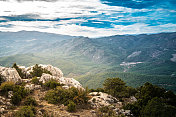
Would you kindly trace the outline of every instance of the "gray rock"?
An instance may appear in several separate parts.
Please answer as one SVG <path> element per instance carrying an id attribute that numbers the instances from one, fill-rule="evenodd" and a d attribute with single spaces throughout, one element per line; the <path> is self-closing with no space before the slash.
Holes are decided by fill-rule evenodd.
<path id="1" fill-rule="evenodd" d="M 8 94 L 8 98 L 11 98 L 13 95 L 13 91 L 9 91 Z"/>
<path id="2" fill-rule="evenodd" d="M 3 77 L 5 81 L 11 81 L 15 83 L 21 83 L 22 80 L 15 68 L 11 68 L 1 67 L 0 65 L 0 72 Z"/>

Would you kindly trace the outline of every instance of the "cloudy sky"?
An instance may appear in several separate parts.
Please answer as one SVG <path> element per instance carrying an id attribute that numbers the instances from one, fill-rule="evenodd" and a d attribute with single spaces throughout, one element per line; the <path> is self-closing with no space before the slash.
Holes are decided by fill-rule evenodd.
<path id="1" fill-rule="evenodd" d="M 39 0 L 35 1 L 25 0 L 17 0 L 0 1 L 0 31 L 8 31 L 15 32 L 23 30 L 30 31 L 34 31 L 47 32 L 67 35 L 78 36 L 96 37 L 116 35 L 129 34 L 155 33 L 166 32 L 176 32 L 176 0 Z"/>

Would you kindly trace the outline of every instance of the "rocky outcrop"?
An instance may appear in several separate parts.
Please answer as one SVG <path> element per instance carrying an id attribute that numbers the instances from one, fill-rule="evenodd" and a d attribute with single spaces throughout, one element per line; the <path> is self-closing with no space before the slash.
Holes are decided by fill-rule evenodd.
<path id="1" fill-rule="evenodd" d="M 59 77 L 53 76 L 49 74 L 43 73 L 41 77 L 40 79 L 39 77 L 39 82 L 46 83 L 46 82 L 51 80 L 55 80 L 59 82 Z"/>
<path id="2" fill-rule="evenodd" d="M 51 65 L 46 65 L 40 64 L 38 65 L 42 67 L 42 68 L 47 70 L 51 72 L 50 73 L 52 74 L 52 76 L 60 77 L 58 78 L 63 77 L 63 72 L 58 68 Z M 23 66 L 19 66 L 19 68 L 20 68 L 26 72 L 27 76 L 30 76 L 30 72 L 34 71 L 33 70 L 33 67 L 35 66 L 31 66 L 26 68 Z"/>
<path id="3" fill-rule="evenodd" d="M 98 108 L 104 106 L 109 106 L 115 103 L 119 102 L 116 98 L 112 96 L 107 94 L 108 93 L 98 92 L 93 92 L 88 95 L 92 96 L 92 98 L 88 101 L 90 102 L 92 107 L 94 108 Z"/>
<path id="4" fill-rule="evenodd" d="M 22 81 L 21 78 L 15 68 L 12 68 L 0 67 L 0 73 L 3 77 L 5 81 L 11 81 L 15 83 L 20 83 Z"/>
<path id="5" fill-rule="evenodd" d="M 7 109 L 8 109 L 13 105 L 10 103 L 10 99 L 7 99 L 1 96 L 0 97 L 0 115 L 4 113 L 7 113 Z"/>
<path id="6" fill-rule="evenodd" d="M 41 89 L 41 85 L 30 84 L 27 84 L 24 86 L 26 90 L 27 89 L 34 91 L 32 90 L 36 90 Z"/>
<path id="7" fill-rule="evenodd" d="M 62 87 L 65 88 L 74 87 L 79 89 L 83 89 L 82 85 L 76 80 L 72 78 L 67 78 L 63 77 L 53 76 L 49 74 L 43 73 L 40 79 L 38 80 L 43 83 L 44 83 L 50 80 L 55 80 L 59 82 L 61 84 L 63 84 L 66 85 Z"/>
<path id="8" fill-rule="evenodd" d="M 92 108 L 96 109 L 107 106 L 108 107 L 116 113 L 116 115 L 120 115 L 122 114 L 126 116 L 133 116 L 130 110 L 127 110 L 121 109 L 123 105 L 122 102 L 119 101 L 119 100 L 112 96 L 106 93 L 100 92 L 92 92 L 88 94 L 91 96 L 91 100 L 90 98 L 89 103 L 90 103 Z M 134 101 L 135 100 L 133 96 L 132 98 L 133 98 L 132 100 Z"/>

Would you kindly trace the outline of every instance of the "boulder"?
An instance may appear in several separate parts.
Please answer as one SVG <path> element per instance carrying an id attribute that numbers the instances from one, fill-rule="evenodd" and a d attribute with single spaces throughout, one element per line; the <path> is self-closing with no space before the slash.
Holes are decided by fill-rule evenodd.
<path id="1" fill-rule="evenodd" d="M 0 67 L 0 72 L 2 76 L 3 76 L 5 81 L 11 81 L 15 83 L 21 83 L 22 80 L 15 68 L 12 68 Z"/>
<path id="2" fill-rule="evenodd" d="M 51 65 L 44 65 L 40 64 L 39 66 L 40 66 L 45 69 L 49 71 L 51 71 L 49 72 L 53 75 L 52 76 L 60 77 L 58 78 L 63 77 L 63 73 L 62 72 L 59 68 L 55 67 L 54 67 Z"/>
<path id="3" fill-rule="evenodd" d="M 40 79 L 39 80 L 40 82 L 45 83 L 50 80 L 54 80 L 58 81 L 58 83 L 66 85 L 62 88 L 64 88 L 68 89 L 70 87 L 74 87 L 80 89 L 84 89 L 80 83 L 76 80 L 72 78 L 59 77 L 50 75 L 50 74 L 43 73 Z"/>
<path id="4" fill-rule="evenodd" d="M 119 101 L 114 97 L 110 95 L 106 94 L 108 93 L 98 92 L 92 92 L 88 94 L 93 97 L 88 101 L 90 102 L 92 107 L 95 108 L 97 108 L 105 106 L 109 106 Z M 115 108 L 114 106 L 113 108 Z"/>
<path id="5" fill-rule="evenodd" d="M 38 65 L 42 67 L 42 68 L 47 70 L 50 71 L 51 75 L 52 73 L 52 76 L 60 77 L 58 78 L 63 77 L 63 73 L 62 72 L 59 68 L 55 67 L 54 67 L 51 65 L 46 65 L 40 64 Z M 30 77 L 30 72 L 34 71 L 33 70 L 34 65 L 26 68 L 25 67 L 25 71 L 28 77 L 29 75 Z M 24 66 L 19 66 L 19 67 L 24 69 Z"/>
<path id="6" fill-rule="evenodd" d="M 72 78 L 63 78 L 65 79 L 65 83 L 63 82 L 61 82 L 67 86 L 72 87 L 74 87 L 80 89 L 84 89 L 80 83 L 76 80 Z"/>
<path id="7" fill-rule="evenodd" d="M 45 83 L 51 80 L 55 80 L 59 82 L 59 77 L 53 76 L 49 74 L 43 73 L 40 79 L 39 78 L 39 82 Z"/>

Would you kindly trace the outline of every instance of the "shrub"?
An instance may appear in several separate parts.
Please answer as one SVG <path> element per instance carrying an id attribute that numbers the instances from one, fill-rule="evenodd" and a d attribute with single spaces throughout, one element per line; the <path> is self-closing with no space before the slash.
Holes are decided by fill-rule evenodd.
<path id="1" fill-rule="evenodd" d="M 68 89 L 63 89 L 63 88 L 59 86 L 53 90 L 48 91 L 46 95 L 45 96 L 45 100 L 46 100 L 50 103 L 56 104 L 60 103 L 66 105 L 70 104 L 69 103 L 69 101 L 73 101 L 76 104 L 85 104 L 87 103 L 89 98 L 88 99 L 88 95 L 87 91 L 82 90 L 78 90 L 78 89 L 73 87 Z"/>
<path id="2" fill-rule="evenodd" d="M 21 95 L 16 92 L 14 93 L 13 94 L 13 95 L 11 99 L 11 103 L 15 105 L 17 105 L 21 102 L 22 98 Z"/>
<path id="3" fill-rule="evenodd" d="M 51 74 L 48 70 L 44 69 L 40 66 L 37 64 L 33 67 L 33 72 L 29 73 L 33 76 L 31 77 L 41 77 L 43 73 Z"/>
<path id="4" fill-rule="evenodd" d="M 2 82 L 3 84 L 4 80 L 4 79 L 2 75 L 0 73 L 0 86 Z"/>
<path id="5" fill-rule="evenodd" d="M 16 63 L 14 63 L 12 67 L 13 68 L 15 68 L 16 69 L 18 73 L 21 78 L 26 78 L 26 74 L 22 71 L 22 69 L 18 67 Z"/>
<path id="6" fill-rule="evenodd" d="M 96 101 L 96 99 L 94 97 L 92 101 L 94 104 Z"/>
<path id="7" fill-rule="evenodd" d="M 26 96 L 27 96 L 28 92 L 24 87 L 25 86 L 16 85 L 12 82 L 6 82 L 2 83 L 0 87 L 2 94 L 6 96 L 7 98 L 8 94 L 8 91 L 13 91 L 13 95 L 11 101 L 14 105 L 18 105 L 22 99 L 23 98 Z"/>
<path id="8" fill-rule="evenodd" d="M 38 105 L 36 100 L 35 99 L 31 97 L 27 97 L 24 102 L 24 105 L 29 106 L 37 106 Z"/>
<path id="9" fill-rule="evenodd" d="M 148 103 L 145 107 L 142 112 L 142 116 L 145 117 L 157 117 L 155 116 L 162 117 L 173 117 L 171 116 L 175 117 L 176 115 L 176 107 L 169 105 L 164 104 L 160 98 L 154 97 L 156 98 L 154 98 L 148 102 Z"/>
<path id="10" fill-rule="evenodd" d="M 95 89 L 90 89 L 89 92 L 104 92 L 104 89 L 102 88 L 99 88 Z"/>
<path id="11" fill-rule="evenodd" d="M 96 112 L 97 117 L 117 117 L 115 112 L 111 109 L 110 108 L 109 106 L 106 106 L 99 108 L 97 114 Z"/>
<path id="12" fill-rule="evenodd" d="M 14 115 L 14 117 L 35 117 L 36 111 L 36 109 L 32 106 L 25 106 L 21 107 L 19 111 L 17 111 Z"/>
<path id="13" fill-rule="evenodd" d="M 176 109 L 175 104 L 176 96 L 173 92 L 169 91 L 165 91 L 164 89 L 157 86 L 153 85 L 150 83 L 145 83 L 143 86 L 139 87 L 137 92 L 136 94 L 137 100 L 138 98 L 137 102 L 136 102 L 132 104 L 128 104 L 123 108 L 126 109 L 131 110 L 134 116 L 139 117 L 152 117 L 156 116 L 161 117 L 167 117 L 176 116 Z"/>
<path id="14" fill-rule="evenodd" d="M 16 85 L 12 82 L 8 81 L 9 82 L 3 82 L 0 87 L 1 91 L 2 94 L 6 96 L 8 96 L 8 91 L 13 91 L 13 90 L 15 86 Z"/>
<path id="15" fill-rule="evenodd" d="M 40 84 L 39 79 L 37 77 L 33 77 L 31 81 L 33 84 L 38 84 L 36 85 Z"/>
<path id="16" fill-rule="evenodd" d="M 55 80 L 51 80 L 43 84 L 44 86 L 50 89 L 53 89 L 57 87 L 58 86 L 63 86 Z"/>
<path id="17" fill-rule="evenodd" d="M 119 78 L 109 78 L 105 80 L 103 85 L 104 85 L 105 92 L 106 92 L 111 95 L 115 97 L 121 97 L 125 94 L 123 93 L 126 93 L 126 89 L 125 82 L 124 82 Z"/>
<path id="18" fill-rule="evenodd" d="M 76 111 L 76 105 L 73 101 L 69 101 L 69 104 L 67 106 L 67 111 L 72 112 Z"/>
<path id="19" fill-rule="evenodd" d="M 45 100 L 49 101 L 48 102 L 48 103 L 57 104 L 58 102 L 58 98 L 57 91 L 55 90 L 50 90 L 46 93 L 45 98 Z"/>

